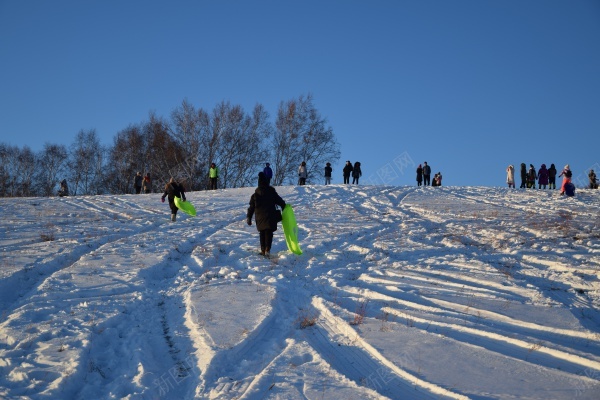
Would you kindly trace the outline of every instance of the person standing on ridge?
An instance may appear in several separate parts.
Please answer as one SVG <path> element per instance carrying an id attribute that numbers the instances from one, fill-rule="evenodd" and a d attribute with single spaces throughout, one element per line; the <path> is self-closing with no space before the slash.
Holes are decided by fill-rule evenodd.
<path id="1" fill-rule="evenodd" d="M 423 174 L 424 186 L 429 186 L 430 184 L 431 168 L 428 164 L 427 162 L 424 162 L 423 170 Z"/>
<path id="2" fill-rule="evenodd" d="M 327 185 L 331 184 L 332 168 L 330 163 L 328 161 L 324 169 L 325 185 Z"/>
<path id="3" fill-rule="evenodd" d="M 522 162 L 520 168 L 521 184 L 520 188 L 526 188 L 527 180 L 527 173 L 526 164 Z"/>
<path id="4" fill-rule="evenodd" d="M 556 168 L 554 164 L 551 164 L 550 168 L 548 169 L 548 173 L 549 189 L 556 189 L 556 178 L 557 172 Z"/>
<path id="5" fill-rule="evenodd" d="M 63 196 L 67 196 L 69 195 L 69 191 L 66 179 L 63 179 L 60 183 L 60 188 L 58 192 L 58 196 L 63 197 Z"/>
<path id="6" fill-rule="evenodd" d="M 514 167 L 513 165 L 509 165 L 506 171 L 507 172 L 507 176 L 506 180 L 509 188 L 515 188 L 514 171 Z"/>
<path id="7" fill-rule="evenodd" d="M 143 187 L 144 193 L 148 194 L 152 192 L 152 181 L 148 172 L 144 177 L 143 182 Z"/>
<path id="8" fill-rule="evenodd" d="M 267 180 L 267 182 L 270 186 L 270 182 L 272 178 L 273 174 L 273 172 L 270 166 L 270 163 L 266 163 L 266 165 L 263 171 L 264 175 L 265 173 L 265 177 Z"/>
<path id="9" fill-rule="evenodd" d="M 421 164 L 420 163 L 416 170 L 416 177 L 417 185 L 420 186 L 422 185 L 423 177 L 423 169 Z"/>
<path id="10" fill-rule="evenodd" d="M 176 216 L 178 209 L 174 202 L 174 198 L 177 197 L 186 202 L 185 190 L 183 186 L 172 177 L 171 177 L 169 182 L 166 184 L 164 193 L 161 198 L 161 200 L 164 204 L 165 197 L 168 197 L 168 200 L 171 211 L 171 221 L 174 222 L 176 221 Z"/>
<path id="11" fill-rule="evenodd" d="M 353 179 L 352 185 L 353 184 L 357 184 L 359 183 L 359 179 L 362 174 L 361 167 L 361 163 L 359 162 L 355 162 L 352 173 Z"/>
<path id="12" fill-rule="evenodd" d="M 548 182 L 549 174 L 545 164 L 542 164 L 540 169 L 538 172 L 538 181 L 539 189 L 546 189 Z"/>
<path id="13" fill-rule="evenodd" d="M 252 217 L 255 216 L 256 227 L 259 232 L 260 246 L 260 254 L 264 256 L 269 257 L 272 245 L 273 236 L 273 232 L 277 230 L 277 224 L 280 220 L 277 212 L 276 205 L 282 208 L 285 208 L 286 203 L 278 194 L 274 188 L 268 184 L 264 172 L 258 173 L 258 186 L 250 199 L 246 217 L 248 226 L 252 226 Z"/>
<path id="14" fill-rule="evenodd" d="M 572 171 L 571 172 L 570 167 L 567 163 L 564 168 L 562 172 L 560 173 L 559 177 L 563 176 L 563 181 L 561 186 L 561 190 L 560 194 L 563 195 L 565 194 L 565 186 L 570 183 L 571 183 Z"/>
<path id="15" fill-rule="evenodd" d="M 210 190 L 215 190 L 217 189 L 217 185 L 219 174 L 219 169 L 213 161 L 210 168 L 209 173 Z"/>
<path id="16" fill-rule="evenodd" d="M 530 166 L 527 177 L 527 188 L 531 188 L 535 189 L 536 185 L 537 175 L 535 168 L 531 163 Z"/>
<path id="17" fill-rule="evenodd" d="M 589 185 L 590 189 L 598 189 L 597 177 L 593 169 L 591 169 L 588 175 L 589 181 Z"/>
<path id="18" fill-rule="evenodd" d="M 140 194 L 142 189 L 142 185 L 143 179 L 141 172 L 137 172 L 137 173 L 134 178 L 134 186 L 135 192 L 136 194 Z"/>
<path id="19" fill-rule="evenodd" d="M 343 169 L 343 178 L 344 184 L 349 184 L 350 182 L 350 176 L 353 170 L 353 168 L 351 162 L 348 160 L 345 165 Z"/>
<path id="20" fill-rule="evenodd" d="M 306 162 L 304 160 L 299 167 L 298 170 L 298 177 L 299 177 L 298 181 L 298 185 L 304 185 L 306 184 L 307 174 Z"/>

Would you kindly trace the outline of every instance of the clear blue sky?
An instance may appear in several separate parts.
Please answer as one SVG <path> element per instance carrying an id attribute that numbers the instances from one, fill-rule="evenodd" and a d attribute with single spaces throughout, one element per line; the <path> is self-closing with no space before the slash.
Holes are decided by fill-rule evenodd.
<path id="1" fill-rule="evenodd" d="M 354 0 L 264 1 L 124 1 L 0 0 L 0 142 L 40 150 L 45 142 L 69 145 L 79 130 L 96 129 L 104 144 L 111 144 L 116 133 L 130 125 L 147 120 L 150 110 L 166 118 L 184 99 L 209 111 L 222 100 L 242 105 L 249 113 L 257 102 L 263 104 L 274 119 L 279 103 L 309 93 L 341 143 L 342 157 L 334 167 L 334 183 L 341 183 L 341 169 L 345 160 L 362 162 L 363 180 L 397 185 L 414 184 L 416 164 L 426 161 L 444 176 L 444 185 L 504 186 L 507 164 L 571 164 L 576 178 L 595 165 L 600 170 L 600 0 L 467 0 L 359 1 Z"/>

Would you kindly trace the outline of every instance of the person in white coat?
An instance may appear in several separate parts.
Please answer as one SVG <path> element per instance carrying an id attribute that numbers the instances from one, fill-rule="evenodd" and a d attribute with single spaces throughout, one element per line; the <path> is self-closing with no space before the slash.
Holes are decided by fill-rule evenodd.
<path id="1" fill-rule="evenodd" d="M 306 163 L 307 162 L 303 161 L 300 166 L 298 170 L 298 175 L 299 179 L 298 182 L 299 185 L 304 185 L 306 184 L 307 172 Z"/>
<path id="2" fill-rule="evenodd" d="M 514 170 L 514 166 L 513 165 L 509 165 L 506 171 L 507 173 L 507 178 L 506 178 L 508 185 L 509 188 L 515 188 Z"/>

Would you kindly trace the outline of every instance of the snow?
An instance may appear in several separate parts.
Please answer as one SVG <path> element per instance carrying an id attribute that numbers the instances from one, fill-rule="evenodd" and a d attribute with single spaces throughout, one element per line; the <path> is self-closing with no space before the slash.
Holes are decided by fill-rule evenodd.
<path id="1" fill-rule="evenodd" d="M 303 254 L 298 257 L 287 250 L 281 229 L 276 232 L 270 260 L 259 256 L 257 228 L 245 224 L 245 212 L 253 188 L 192 192 L 187 196 L 199 212 L 195 219 L 181 213 L 174 224 L 159 195 L 137 195 L 48 198 L 2 199 L 0 291 L 0 398 L 124 399 L 402 399 L 447 398 L 600 399 L 600 191 L 578 190 L 576 198 L 565 198 L 554 191 L 469 187 L 329 186 L 277 187 L 279 194 L 295 208 Z"/>

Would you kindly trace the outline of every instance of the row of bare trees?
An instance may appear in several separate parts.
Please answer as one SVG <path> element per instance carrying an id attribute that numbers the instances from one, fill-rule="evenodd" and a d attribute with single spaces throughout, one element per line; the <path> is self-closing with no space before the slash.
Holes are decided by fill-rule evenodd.
<path id="1" fill-rule="evenodd" d="M 95 130 L 80 131 L 70 146 L 46 143 L 41 151 L 35 153 L 27 146 L 21 148 L 0 142 L 0 197 L 49 196 L 56 194 L 59 182 L 67 178 L 71 195 L 120 194 L 133 192 L 133 178 L 136 172 L 149 173 L 154 182 L 154 190 L 159 192 L 171 176 L 184 181 L 188 190 L 205 190 L 208 186 L 208 171 L 213 161 L 220 169 L 219 188 L 232 188 L 256 185 L 257 173 L 269 162 L 274 170 L 272 185 L 294 184 L 297 180 L 297 169 L 302 161 L 308 162 L 308 184 L 320 177 L 325 162 L 336 162 L 340 157 L 339 145 L 331 129 L 315 107 L 311 94 L 280 103 L 274 123 L 270 121 L 270 114 L 258 103 L 249 114 L 241 106 L 222 101 L 210 112 L 194 106 L 186 100 L 173 110 L 168 120 L 151 112 L 147 121 L 131 125 L 116 134 L 111 146 L 102 146 Z"/>

